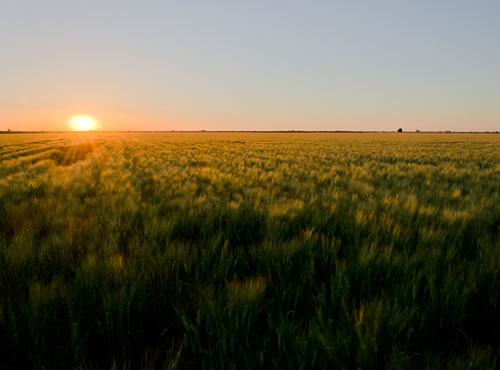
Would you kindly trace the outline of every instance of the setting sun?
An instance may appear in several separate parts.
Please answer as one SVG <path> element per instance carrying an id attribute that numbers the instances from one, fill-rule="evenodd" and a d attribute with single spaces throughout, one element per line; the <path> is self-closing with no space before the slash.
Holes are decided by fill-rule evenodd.
<path id="1" fill-rule="evenodd" d="M 97 122 L 96 119 L 90 116 L 86 115 L 78 115 L 70 118 L 69 122 L 73 130 L 78 131 L 84 131 L 95 130 L 97 126 Z"/>

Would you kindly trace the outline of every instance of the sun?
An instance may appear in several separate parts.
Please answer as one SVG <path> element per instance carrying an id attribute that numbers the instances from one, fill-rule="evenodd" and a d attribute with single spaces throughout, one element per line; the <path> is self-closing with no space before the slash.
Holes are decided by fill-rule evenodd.
<path id="1" fill-rule="evenodd" d="M 71 126 L 74 131 L 86 131 L 95 130 L 97 126 L 97 120 L 94 118 L 90 116 L 86 115 L 77 115 L 70 118 L 69 122 Z"/>

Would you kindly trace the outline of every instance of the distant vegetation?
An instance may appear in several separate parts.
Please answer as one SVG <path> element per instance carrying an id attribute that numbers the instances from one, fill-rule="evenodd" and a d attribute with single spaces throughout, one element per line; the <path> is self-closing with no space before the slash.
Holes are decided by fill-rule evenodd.
<path id="1" fill-rule="evenodd" d="M 499 367 L 500 325 L 500 136 L 483 134 L 292 134 L 210 133 L 39 134 L 0 136 L 0 368 L 95 369 L 126 368 L 261 369 L 398 369 L 482 369 Z"/>

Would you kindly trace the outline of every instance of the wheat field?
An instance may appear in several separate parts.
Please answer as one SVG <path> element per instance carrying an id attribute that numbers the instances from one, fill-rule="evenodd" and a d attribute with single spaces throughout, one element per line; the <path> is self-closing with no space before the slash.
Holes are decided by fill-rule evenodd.
<path id="1" fill-rule="evenodd" d="M 93 369 L 241 369 L 270 368 L 293 369 L 409 369 L 414 368 L 493 369 L 500 365 L 500 135 L 494 134 L 374 133 L 53 133 L 0 135 L 0 368 Z"/>

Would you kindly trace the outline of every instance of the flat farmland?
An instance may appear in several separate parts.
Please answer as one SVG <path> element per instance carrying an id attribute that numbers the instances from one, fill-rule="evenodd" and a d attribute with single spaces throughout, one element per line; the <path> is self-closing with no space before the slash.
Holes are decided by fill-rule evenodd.
<path id="1" fill-rule="evenodd" d="M 500 365 L 500 134 L 362 133 L 93 133 L 0 134 L 0 368 L 164 369 L 325 368 L 363 369 L 412 368 L 484 369 Z"/>

